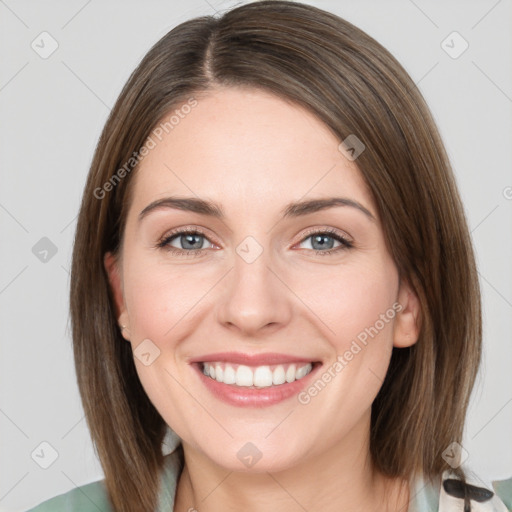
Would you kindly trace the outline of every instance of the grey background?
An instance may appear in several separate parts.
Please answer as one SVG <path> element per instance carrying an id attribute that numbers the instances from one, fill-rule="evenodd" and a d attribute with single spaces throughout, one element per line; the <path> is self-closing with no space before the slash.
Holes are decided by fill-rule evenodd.
<path id="1" fill-rule="evenodd" d="M 1 337 L 0 378 L 0 511 L 21 511 L 49 497 L 103 477 L 91 444 L 76 386 L 68 324 L 68 290 L 71 247 L 80 197 L 98 137 L 112 105 L 127 78 L 151 45 L 177 24 L 192 17 L 221 11 L 241 2 L 208 0 L 180 1 L 39 1 L 0 0 L 1 67 L 0 72 L 1 146 L 0 227 L 0 327 Z M 464 445 L 470 456 L 466 464 L 486 481 L 512 476 L 512 324 L 512 177 L 511 173 L 512 37 L 512 4 L 510 0 L 448 1 L 405 0 L 389 1 L 310 1 L 343 17 L 369 33 L 391 51 L 407 69 L 426 98 L 437 120 L 456 174 L 477 253 L 484 310 L 484 361 L 470 407 Z M 60 46 L 45 60 L 30 47 L 42 31 L 48 31 Z M 440 44 L 455 30 L 469 43 L 469 48 L 457 58 L 450 57 Z M 48 442 L 59 456 L 46 470 L 39 465 L 50 462 L 51 450 L 41 442 Z M 448 40 L 452 53 L 463 48 L 454 38 Z M 42 237 L 50 239 L 57 252 L 41 252 L 49 244 Z"/>

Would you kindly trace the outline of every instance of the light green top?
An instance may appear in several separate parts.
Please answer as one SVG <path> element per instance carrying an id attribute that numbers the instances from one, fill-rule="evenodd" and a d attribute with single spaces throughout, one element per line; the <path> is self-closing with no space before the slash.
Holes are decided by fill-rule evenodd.
<path id="1" fill-rule="evenodd" d="M 43 502 L 26 512 L 113 512 L 108 500 L 103 479 L 95 482 L 83 485 Z M 411 480 L 411 500 L 407 512 L 450 512 L 463 511 L 463 500 L 449 495 L 441 484 L 441 480 L 434 485 L 425 483 L 421 476 L 417 476 Z M 164 469 L 161 475 L 161 489 L 159 500 L 158 512 L 168 512 L 173 511 L 176 488 L 181 471 L 180 449 L 176 449 L 165 457 Z M 510 479 L 492 482 L 494 493 L 493 499 L 478 503 L 474 502 L 478 511 L 487 512 L 512 512 L 512 477 Z M 457 478 L 446 472 L 442 474 L 442 482 L 447 478 Z"/>

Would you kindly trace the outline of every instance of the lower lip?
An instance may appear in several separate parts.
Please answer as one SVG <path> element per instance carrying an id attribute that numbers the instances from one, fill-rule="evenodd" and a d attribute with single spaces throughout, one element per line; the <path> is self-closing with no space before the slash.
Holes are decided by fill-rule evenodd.
<path id="1" fill-rule="evenodd" d="M 201 364 L 193 364 L 201 380 L 213 395 L 224 402 L 234 406 L 245 407 L 265 407 L 279 403 L 296 395 L 308 384 L 321 366 L 319 363 L 315 363 L 311 372 L 304 377 L 291 383 L 287 383 L 276 386 L 271 386 L 259 389 L 255 389 L 246 387 L 224 384 L 204 375 Z"/>

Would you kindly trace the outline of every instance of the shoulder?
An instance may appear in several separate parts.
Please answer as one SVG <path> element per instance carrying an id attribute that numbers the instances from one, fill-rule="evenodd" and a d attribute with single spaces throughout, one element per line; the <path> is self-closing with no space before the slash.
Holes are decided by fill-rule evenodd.
<path id="1" fill-rule="evenodd" d="M 503 502 L 509 511 L 512 511 L 512 477 L 505 480 L 497 480 L 492 482 L 492 485 L 495 492 L 500 498 Z"/>
<path id="2" fill-rule="evenodd" d="M 113 512 L 107 493 L 104 479 L 77 487 L 67 492 L 51 498 L 28 510 L 25 512 Z M 161 476 L 161 483 L 159 499 L 159 511 L 167 511 L 173 509 L 177 484 L 184 462 L 183 457 L 182 445 L 180 444 L 177 449 L 165 456 Z"/>
<path id="3" fill-rule="evenodd" d="M 67 492 L 54 497 L 43 502 L 26 512 L 69 512 L 73 511 L 88 512 L 113 512 L 109 502 L 104 484 L 104 479 L 77 487 Z"/>
<path id="4" fill-rule="evenodd" d="M 449 471 L 445 471 L 439 479 L 433 482 L 425 480 L 420 475 L 416 478 L 411 489 L 412 497 L 408 512 L 464 512 L 464 494 L 469 500 L 471 511 L 480 512 L 512 512 L 512 479 L 485 482 L 472 472 L 468 470 L 466 485 L 462 483 L 456 475 Z"/>

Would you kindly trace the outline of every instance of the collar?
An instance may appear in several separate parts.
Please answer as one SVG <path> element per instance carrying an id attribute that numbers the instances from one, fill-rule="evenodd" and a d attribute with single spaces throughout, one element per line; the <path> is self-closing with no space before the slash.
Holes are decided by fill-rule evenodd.
<path id="1" fill-rule="evenodd" d="M 491 490 L 490 486 L 484 483 L 475 475 L 467 471 L 465 487 L 457 476 L 449 470 L 445 470 L 439 478 L 433 481 L 424 478 L 421 474 L 411 479 L 411 498 L 408 512 L 509 512 L 508 508 L 497 493 Z M 467 496 L 469 508 L 464 509 L 464 492 Z"/>

